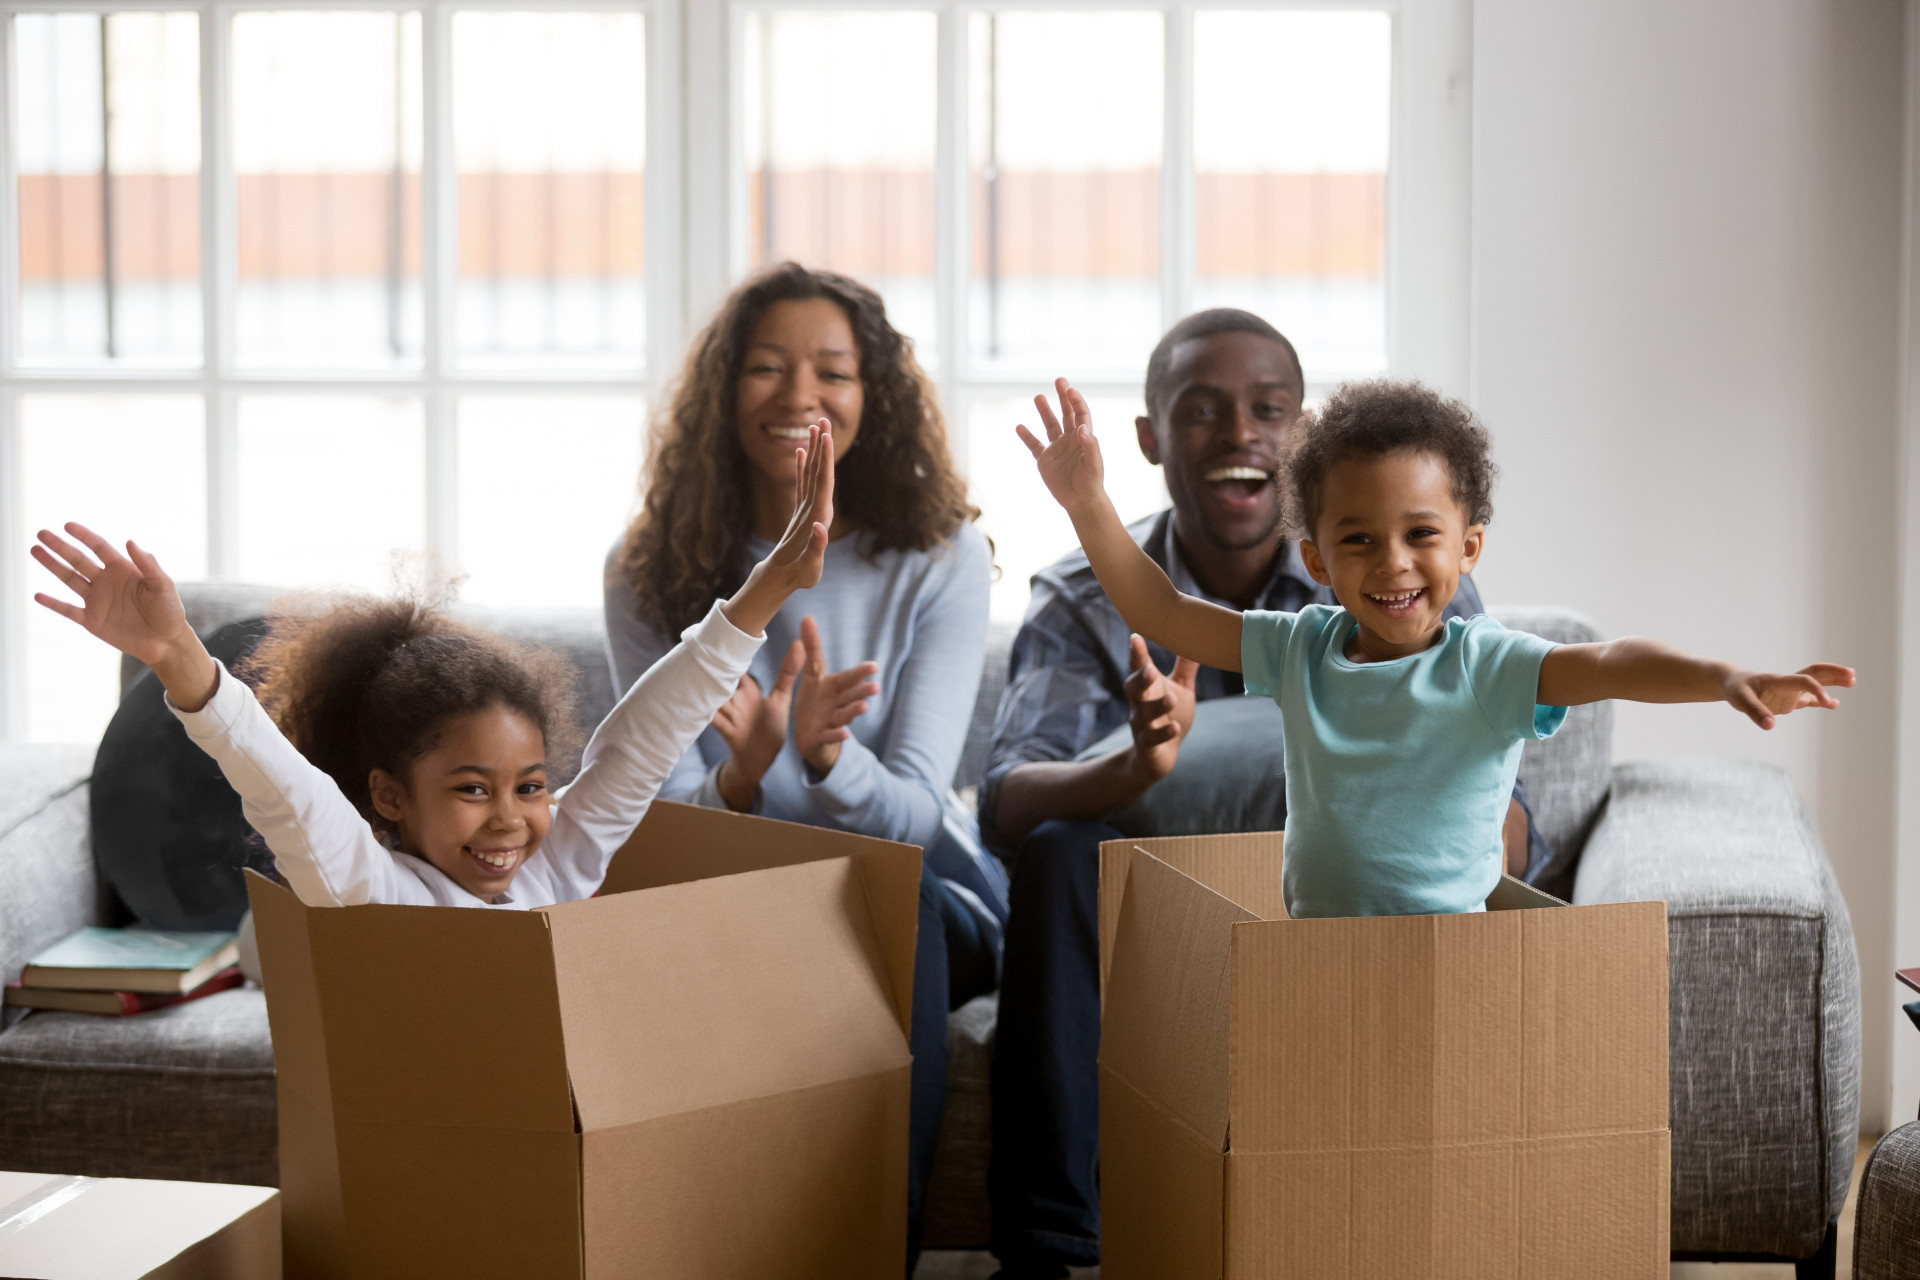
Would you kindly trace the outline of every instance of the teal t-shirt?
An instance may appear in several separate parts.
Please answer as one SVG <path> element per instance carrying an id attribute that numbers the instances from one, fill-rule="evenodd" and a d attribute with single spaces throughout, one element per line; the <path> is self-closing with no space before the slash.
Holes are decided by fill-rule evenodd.
<path id="1" fill-rule="evenodd" d="M 1358 623 L 1343 607 L 1314 604 L 1297 613 L 1249 611 L 1243 615 L 1241 647 L 1246 692 L 1272 697 L 1282 710 L 1287 802 L 1283 887 L 1289 912 L 1294 918 L 1456 913 L 1480 910 L 1503 869 L 1502 830 L 1525 741 L 1550 736 L 1565 718 L 1565 708 L 1536 705 L 1540 665 L 1554 643 L 1525 632 L 1507 630 L 1487 615 L 1448 619 L 1441 642 L 1417 654 L 1387 662 L 1353 663 L 1342 654 Z"/>

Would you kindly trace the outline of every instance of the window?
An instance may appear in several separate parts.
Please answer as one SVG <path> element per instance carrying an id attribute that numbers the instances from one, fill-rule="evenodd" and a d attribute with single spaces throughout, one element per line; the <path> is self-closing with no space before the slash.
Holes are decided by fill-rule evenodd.
<path id="1" fill-rule="evenodd" d="M 1200 306 L 1241 305 L 1269 317 L 1300 346 L 1311 388 L 1393 368 L 1459 387 L 1466 250 L 1465 0 L 1003 1 L 579 0 L 242 0 L 117 9 L 85 0 L 0 1 L 0 71 L 13 109 L 0 159 L 0 737 L 91 741 L 113 707 L 113 655 L 33 606 L 32 531 L 69 517 L 151 542 L 177 576 L 379 588 L 421 563 L 463 575 L 466 600 L 597 607 L 602 557 L 633 510 L 647 415 L 689 335 L 729 286 L 760 265 L 789 258 L 850 273 L 876 286 L 938 384 L 953 446 L 997 546 L 996 615 L 1018 616 L 1032 572 L 1072 547 L 1071 527 L 1045 496 L 1010 431 L 1054 373 L 1071 375 L 1092 400 L 1122 512 L 1143 515 L 1166 502 L 1160 476 L 1130 445 L 1146 352 L 1171 320 Z"/>

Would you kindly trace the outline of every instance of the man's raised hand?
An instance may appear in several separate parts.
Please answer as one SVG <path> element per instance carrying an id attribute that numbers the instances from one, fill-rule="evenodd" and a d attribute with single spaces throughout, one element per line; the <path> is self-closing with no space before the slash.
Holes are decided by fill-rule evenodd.
<path id="1" fill-rule="evenodd" d="M 1090 411 L 1083 396 L 1061 377 L 1054 383 L 1060 402 L 1060 415 L 1057 419 L 1044 394 L 1034 400 L 1048 439 L 1044 446 L 1023 423 L 1015 429 L 1038 463 L 1042 479 L 1057 502 L 1070 511 L 1104 498 L 1104 466 L 1097 441 L 1092 432 Z"/>
<path id="2" fill-rule="evenodd" d="M 1176 764 L 1180 744 L 1190 730 L 1194 717 L 1197 664 L 1184 657 L 1177 657 L 1171 675 L 1163 674 L 1155 665 L 1140 634 L 1130 635 L 1130 673 L 1123 685 L 1128 701 L 1134 766 L 1150 783 L 1170 774 Z"/>

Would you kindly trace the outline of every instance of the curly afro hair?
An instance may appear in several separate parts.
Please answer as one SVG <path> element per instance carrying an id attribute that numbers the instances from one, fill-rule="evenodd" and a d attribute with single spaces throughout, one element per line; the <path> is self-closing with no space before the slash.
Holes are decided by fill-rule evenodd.
<path id="1" fill-rule="evenodd" d="M 392 828 L 372 807 L 368 775 L 377 767 L 403 779 L 410 765 L 433 748 L 449 718 L 501 706 L 525 716 L 544 736 L 550 771 L 564 771 L 579 748 L 574 671 L 562 656 L 464 625 L 447 616 L 439 602 L 409 595 L 392 598 L 342 596 L 321 612 L 274 611 L 267 635 L 241 669 L 276 724 L 306 759 L 327 774 L 378 832 Z"/>
<path id="2" fill-rule="evenodd" d="M 1348 383 L 1335 390 L 1318 410 L 1308 415 L 1296 432 L 1286 463 L 1291 521 L 1297 536 L 1311 540 L 1320 514 L 1326 479 L 1336 464 L 1354 457 L 1375 458 L 1402 452 L 1430 453 L 1449 469 L 1453 496 L 1468 516 L 1468 524 L 1485 524 L 1492 516 L 1491 494 L 1497 473 L 1488 432 L 1464 403 L 1444 396 L 1416 382 L 1381 379 Z"/>

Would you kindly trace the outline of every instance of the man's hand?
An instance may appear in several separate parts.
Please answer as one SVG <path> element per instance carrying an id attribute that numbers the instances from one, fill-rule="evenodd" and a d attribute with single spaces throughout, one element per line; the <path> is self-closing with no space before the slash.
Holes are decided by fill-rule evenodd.
<path id="1" fill-rule="evenodd" d="M 759 684 L 749 675 L 742 677 L 733 696 L 715 714 L 712 722 L 729 748 L 730 758 L 722 767 L 719 782 L 721 792 L 729 807 L 743 812 L 750 809 L 762 779 L 786 741 L 794 687 L 805 657 L 803 646 L 797 640 L 791 644 L 776 677 L 772 691 L 763 695 Z"/>
<path id="2" fill-rule="evenodd" d="M 1130 636 L 1130 673 L 1123 686 L 1129 703 L 1129 722 L 1132 735 L 1132 767 L 1147 785 L 1167 776 L 1175 766 L 1180 744 L 1191 728 L 1194 716 L 1197 664 L 1186 658 L 1177 656 L 1171 676 L 1163 674 L 1152 661 L 1143 638 L 1136 633 Z"/>
<path id="3" fill-rule="evenodd" d="M 827 673 L 817 625 L 811 615 L 802 619 L 800 642 L 805 651 L 799 686 L 793 702 L 793 737 L 796 748 L 815 773 L 823 776 L 830 773 L 838 759 L 841 743 L 852 735 L 846 725 L 869 709 L 866 700 L 879 692 L 879 685 L 871 680 L 879 672 L 876 662 L 864 662 L 837 673 Z"/>
<path id="4" fill-rule="evenodd" d="M 1815 663 L 1792 674 L 1774 674 L 1737 670 L 1729 671 L 1725 681 L 1725 701 L 1749 716 L 1761 730 L 1771 729 L 1777 716 L 1808 707 L 1838 708 L 1838 701 L 1826 692 L 1825 686 L 1850 687 L 1856 682 L 1854 669 L 1835 664 Z"/>

